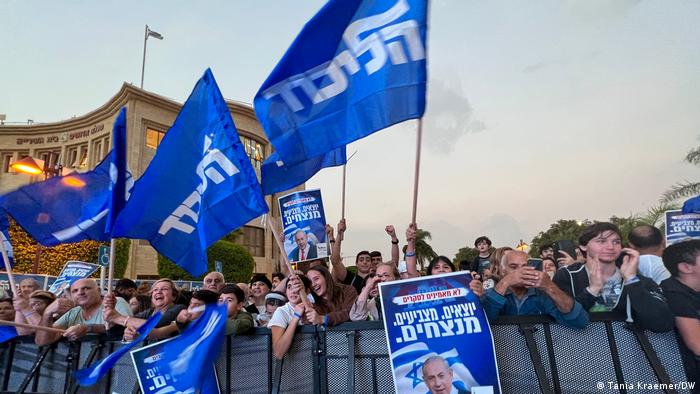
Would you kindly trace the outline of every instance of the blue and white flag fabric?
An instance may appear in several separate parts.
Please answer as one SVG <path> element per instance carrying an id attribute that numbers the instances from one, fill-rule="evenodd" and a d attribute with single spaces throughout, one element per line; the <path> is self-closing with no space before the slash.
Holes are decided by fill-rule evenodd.
<path id="1" fill-rule="evenodd" d="M 127 204 L 121 213 L 114 228 L 114 236 L 149 240 L 157 251 L 193 275 L 200 276 L 207 271 L 207 247 L 237 228 L 268 211 L 257 177 L 241 142 L 227 106 L 211 71 L 207 69 L 181 110 L 173 125 L 165 135 L 145 173 L 137 181 Z"/>
<path id="2" fill-rule="evenodd" d="M 159 311 L 154 314 L 138 329 L 139 335 L 135 340 L 123 345 L 114 352 L 103 359 L 94 363 L 90 366 L 82 369 L 75 372 L 75 376 L 80 386 L 86 387 L 93 385 L 113 367 L 121 357 L 147 338 L 148 334 L 152 331 L 159 322 L 161 317 L 161 312 Z"/>
<path id="3" fill-rule="evenodd" d="M 278 152 L 273 152 L 263 164 L 261 169 L 262 187 L 264 195 L 269 195 L 293 188 L 305 182 L 323 168 L 338 166 L 346 163 L 346 147 L 343 146 L 328 153 L 305 161 L 298 164 L 290 165 L 286 165 L 280 158 Z"/>
<path id="4" fill-rule="evenodd" d="M 217 358 L 224 342 L 225 324 L 227 317 L 226 304 L 219 305 L 209 304 L 199 318 L 190 324 L 180 336 L 132 351 L 131 354 L 141 389 L 143 394 L 168 393 L 207 393 L 218 392 L 215 372 L 213 363 Z"/>
<path id="5" fill-rule="evenodd" d="M 694 197 L 689 199 L 685 201 L 682 208 L 682 212 L 683 214 L 694 213 L 700 213 L 700 196 L 696 196 Z"/>
<path id="6" fill-rule="evenodd" d="M 105 159 L 93 170 L 86 172 L 54 177 L 42 182 L 27 185 L 0 197 L 0 206 L 36 241 L 47 247 L 84 240 L 109 241 L 111 230 L 109 218 L 118 214 L 118 210 L 123 206 L 131 179 L 126 169 L 126 108 L 122 108 L 118 115 L 113 128 L 113 148 Z"/>
<path id="7" fill-rule="evenodd" d="M 474 394 L 501 394 L 501 390 L 493 340 L 488 322 L 477 295 L 469 290 L 470 274 L 463 272 L 451 273 L 391 282 L 380 283 L 380 294 L 396 392 L 401 393 L 458 392 L 470 392 Z"/>
<path id="8" fill-rule="evenodd" d="M 8 341 L 18 336 L 18 334 L 15 327 L 11 326 L 0 325 L 0 344 Z"/>
<path id="9" fill-rule="evenodd" d="M 665 231 L 666 247 L 676 243 L 690 239 L 700 239 L 700 213 L 685 213 L 681 210 L 670 210 L 665 212 Z"/>
<path id="10" fill-rule="evenodd" d="M 427 0 L 331 0 L 307 23 L 257 93 L 254 102 L 256 113 L 270 141 L 285 164 L 292 165 L 317 157 L 399 122 L 422 117 L 425 110 L 426 66 Z"/>
<path id="11" fill-rule="evenodd" d="M 4 247 L 9 259 L 10 267 L 14 267 L 14 254 L 10 239 L 9 230 L 10 224 L 5 212 L 0 208 L 0 241 Z M 0 270 L 5 270 L 4 262 L 0 264 Z"/>

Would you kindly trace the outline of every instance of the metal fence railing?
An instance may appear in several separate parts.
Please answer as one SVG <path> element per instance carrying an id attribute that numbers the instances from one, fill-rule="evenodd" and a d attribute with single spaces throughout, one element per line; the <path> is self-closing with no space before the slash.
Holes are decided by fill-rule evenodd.
<path id="1" fill-rule="evenodd" d="M 503 393 L 692 393 L 683 383 L 687 381 L 686 372 L 675 333 L 658 334 L 645 331 L 612 315 L 595 314 L 586 330 L 575 330 L 556 324 L 544 317 L 513 317 L 497 320 L 492 327 Z M 299 328 L 292 346 L 283 360 L 277 361 L 272 356 L 271 337 L 269 329 L 259 328 L 252 334 L 227 338 L 216 366 L 222 393 L 388 393 L 393 391 L 393 380 L 382 322 L 344 323 L 328 329 L 305 326 Z M 122 344 L 100 338 L 90 338 L 78 343 L 60 342 L 56 345 L 39 348 L 28 338 L 18 338 L 0 346 L 0 392 L 54 393 L 59 392 L 110 393 L 136 393 L 139 389 L 130 357 L 124 356 L 111 373 L 91 388 L 77 388 L 72 377 L 73 371 L 105 356 Z M 660 384 L 657 389 L 637 389 L 638 384 Z M 672 388 L 662 388 L 665 383 Z"/>

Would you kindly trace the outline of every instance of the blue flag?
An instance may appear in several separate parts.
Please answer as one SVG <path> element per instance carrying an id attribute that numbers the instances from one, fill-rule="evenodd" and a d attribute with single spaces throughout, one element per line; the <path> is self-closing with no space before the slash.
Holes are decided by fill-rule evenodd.
<path id="1" fill-rule="evenodd" d="M 14 326 L 4 326 L 0 325 L 0 343 L 3 343 L 12 339 L 18 336 L 18 334 Z"/>
<path id="2" fill-rule="evenodd" d="M 129 343 L 124 345 L 108 356 L 86 368 L 76 371 L 75 376 L 80 386 L 89 386 L 93 385 L 115 365 L 121 357 L 132 349 L 141 342 L 146 339 L 148 335 L 160 321 L 161 316 L 161 312 L 158 311 L 147 320 L 139 329 L 139 337 Z"/>
<path id="3" fill-rule="evenodd" d="M 193 275 L 202 275 L 207 269 L 206 248 L 235 229 L 266 212 L 268 208 L 264 200 L 259 182 L 239 137 L 227 106 L 211 72 L 207 69 L 181 110 L 175 122 L 165 135 L 153 159 L 143 175 L 136 183 L 126 206 L 118 218 L 114 230 L 115 236 L 148 240 L 157 251 Z"/>
<path id="4" fill-rule="evenodd" d="M 216 382 L 210 382 L 213 377 L 213 363 L 217 359 L 224 342 L 225 324 L 227 317 L 227 308 L 225 304 L 218 305 L 208 304 L 203 314 L 196 320 L 192 322 L 180 336 L 162 343 L 158 348 L 160 355 L 149 360 L 147 368 L 165 377 L 160 381 L 168 386 L 158 386 L 158 392 L 165 393 L 175 392 L 188 393 L 207 392 L 203 387 L 216 387 Z"/>
<path id="5" fill-rule="evenodd" d="M 331 0 L 307 23 L 260 89 L 254 100 L 256 113 L 269 139 L 283 161 L 289 165 L 299 163 L 321 155 L 404 120 L 422 117 L 425 109 L 427 6 L 427 0 Z"/>
<path id="6" fill-rule="evenodd" d="M 696 196 L 685 201 L 683 205 L 682 212 L 684 214 L 696 213 L 700 213 L 700 196 Z"/>
<path id="7" fill-rule="evenodd" d="M 0 197 L 0 207 L 5 209 L 26 232 L 44 246 L 53 246 L 63 243 L 77 242 L 88 239 L 100 241 L 109 241 L 111 229 L 108 225 L 109 217 L 117 214 L 118 209 L 123 206 L 130 177 L 126 170 L 126 150 L 125 146 L 126 122 L 126 108 L 122 108 L 115 122 L 113 132 L 113 148 L 105 159 L 92 171 L 51 178 L 45 181 L 24 186 Z"/>
<path id="8" fill-rule="evenodd" d="M 13 267 L 14 265 L 14 255 L 13 250 L 10 239 L 9 230 L 9 225 L 10 225 L 5 212 L 0 208 L 0 241 L 4 247 L 7 253 L 9 260 L 10 266 Z M 4 262 L 3 261 L 0 265 L 0 271 L 5 269 Z"/>
<path id="9" fill-rule="evenodd" d="M 347 160 L 346 155 L 346 147 L 344 146 L 328 153 L 308 160 L 298 164 L 287 166 L 281 160 L 277 152 L 273 152 L 263 164 L 261 169 L 262 187 L 264 196 L 290 189 L 306 181 L 323 168 L 337 166 L 345 164 Z"/>

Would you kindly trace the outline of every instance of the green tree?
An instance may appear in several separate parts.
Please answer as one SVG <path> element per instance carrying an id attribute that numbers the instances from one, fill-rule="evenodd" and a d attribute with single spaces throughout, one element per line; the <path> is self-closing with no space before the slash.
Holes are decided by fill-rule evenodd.
<path id="1" fill-rule="evenodd" d="M 254 261 L 253 257 L 244 247 L 225 240 L 220 240 L 209 247 L 207 251 L 208 259 L 208 266 L 207 271 L 213 271 L 215 266 L 215 261 L 221 261 L 223 274 L 226 282 L 246 282 L 251 278 L 254 268 Z M 165 257 L 159 254 L 158 259 L 158 271 L 160 277 L 166 277 L 175 280 L 202 280 L 204 275 L 198 277 L 194 277 Z"/>
<path id="2" fill-rule="evenodd" d="M 561 219 L 550 225 L 549 229 L 540 233 L 531 240 L 529 253 L 533 257 L 539 257 L 539 249 L 545 245 L 549 245 L 558 240 L 570 240 L 576 243 L 582 229 L 591 224 L 591 222 L 587 220 L 581 221 L 570 219 Z"/>
<path id="3" fill-rule="evenodd" d="M 610 217 L 609 221 L 619 227 L 622 234 L 623 245 L 628 245 L 628 235 L 631 231 L 633 229 L 639 225 L 643 224 L 647 224 L 643 219 L 635 215 L 631 215 L 627 217 L 620 217 L 614 216 Z"/>
<path id="4" fill-rule="evenodd" d="M 662 196 L 661 203 L 674 203 L 681 199 L 691 197 L 700 194 L 700 182 L 688 181 L 680 182 L 668 189 Z M 685 157 L 685 161 L 696 166 L 700 166 L 700 145 L 690 150 Z"/>
<path id="5" fill-rule="evenodd" d="M 459 249 L 453 260 L 456 267 L 459 267 L 462 261 L 466 261 L 470 263 L 474 260 L 479 253 L 477 249 L 469 246 L 464 247 Z"/>
<path id="6" fill-rule="evenodd" d="M 427 241 L 431 240 L 431 235 L 428 231 L 421 229 L 417 229 L 416 236 L 415 249 L 419 272 L 423 267 L 427 266 L 426 262 L 428 262 L 437 256 L 437 254 L 432 247 Z"/>

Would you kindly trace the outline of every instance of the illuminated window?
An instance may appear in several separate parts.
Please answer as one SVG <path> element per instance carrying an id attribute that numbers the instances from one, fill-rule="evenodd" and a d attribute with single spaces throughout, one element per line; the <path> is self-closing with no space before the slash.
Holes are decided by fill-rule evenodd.
<path id="1" fill-rule="evenodd" d="M 163 138 L 165 133 L 160 131 L 149 128 L 147 128 L 146 133 L 146 146 L 153 149 L 157 149 Z"/>
<path id="2" fill-rule="evenodd" d="M 264 152 L 264 145 L 257 141 L 250 138 L 244 136 L 240 136 L 241 141 L 244 147 L 246 153 L 250 159 L 253 166 L 256 170 L 260 170 L 262 164 L 265 159 Z"/>

